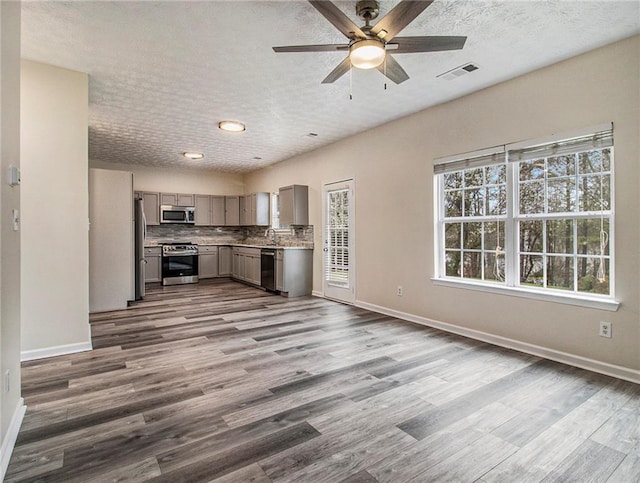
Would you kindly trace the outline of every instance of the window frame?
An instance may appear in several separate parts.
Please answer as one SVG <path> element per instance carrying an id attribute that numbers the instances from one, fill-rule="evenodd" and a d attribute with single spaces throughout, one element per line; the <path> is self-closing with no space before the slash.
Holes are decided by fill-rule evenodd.
<path id="1" fill-rule="evenodd" d="M 578 291 L 576 260 L 580 259 L 575 232 L 577 224 L 574 220 L 589 218 L 600 218 L 603 214 L 599 211 L 579 212 L 579 198 L 575 199 L 576 207 L 572 212 L 550 213 L 545 209 L 543 213 L 529 214 L 520 214 L 519 199 L 520 182 L 519 177 L 520 160 L 509 160 L 509 152 L 513 150 L 568 140 L 604 131 L 613 131 L 612 123 L 603 125 L 538 139 L 509 144 L 434 160 L 433 186 L 434 190 L 434 275 L 431 280 L 436 285 L 446 286 L 497 293 L 612 311 L 617 310 L 620 304 L 615 298 L 615 204 L 615 162 L 614 145 L 609 146 L 611 153 L 609 170 L 605 172 L 609 178 L 609 209 L 603 213 L 609 225 L 609 252 L 606 257 L 609 265 L 609 294 L 600 294 Z M 444 173 L 474 168 L 473 160 L 490 153 L 503 153 L 506 167 L 506 198 L 505 239 L 504 282 L 493 280 L 464 278 L 462 273 L 455 277 L 446 275 L 446 253 L 445 224 L 453 221 L 445 216 L 445 200 Z M 572 259 L 573 269 L 573 289 L 567 290 L 523 285 L 520 280 L 519 268 L 520 246 L 520 221 L 529 219 L 541 220 L 546 231 L 547 220 L 572 220 L 574 230 Z M 461 223 L 476 221 L 474 217 L 465 217 L 463 212 L 456 220 Z M 547 246 L 543 246 L 543 255 L 546 285 Z M 545 207 L 548 199 L 547 185 L 545 181 Z M 577 179 L 581 175 L 576 171 L 573 176 Z M 460 245 L 461 257 L 465 249 Z M 606 145 L 596 149 L 607 149 Z M 447 165 L 455 167 L 447 170 Z M 504 215 L 495 215 L 499 218 Z"/>

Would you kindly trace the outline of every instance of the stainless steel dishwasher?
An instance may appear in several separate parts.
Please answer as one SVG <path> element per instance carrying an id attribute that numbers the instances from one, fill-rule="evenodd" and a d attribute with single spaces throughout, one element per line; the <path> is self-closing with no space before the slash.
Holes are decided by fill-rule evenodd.
<path id="1" fill-rule="evenodd" d="M 261 249 L 261 285 L 265 290 L 275 292 L 275 279 L 276 281 L 275 266 L 276 250 L 272 249 Z"/>

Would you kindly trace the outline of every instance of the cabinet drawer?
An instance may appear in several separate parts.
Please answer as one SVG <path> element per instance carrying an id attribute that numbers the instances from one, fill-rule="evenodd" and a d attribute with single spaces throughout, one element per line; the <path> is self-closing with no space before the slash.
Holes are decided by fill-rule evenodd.
<path id="1" fill-rule="evenodd" d="M 217 253 L 218 249 L 218 246 L 217 246 L 198 245 L 198 250 L 199 254 L 206 254 Z"/>
<path id="2" fill-rule="evenodd" d="M 144 248 L 144 254 L 150 256 L 161 256 L 161 247 L 148 247 Z"/>

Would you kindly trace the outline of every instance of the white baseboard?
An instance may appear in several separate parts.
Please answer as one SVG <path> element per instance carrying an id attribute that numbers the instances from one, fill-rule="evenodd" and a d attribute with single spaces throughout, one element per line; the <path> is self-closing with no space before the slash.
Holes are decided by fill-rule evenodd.
<path id="1" fill-rule="evenodd" d="M 57 356 L 93 350 L 91 342 L 84 342 L 82 343 L 78 343 L 32 350 L 24 351 L 21 352 L 21 362 Z"/>
<path id="2" fill-rule="evenodd" d="M 324 298 L 324 294 L 323 293 L 319 291 L 313 290 L 312 292 L 312 296 Z"/>
<path id="3" fill-rule="evenodd" d="M 26 409 L 23 398 L 20 398 L 3 441 L 0 451 L 0 481 L 4 481 L 6 473 L 15 444 L 23 419 Z"/>
<path id="4" fill-rule="evenodd" d="M 356 301 L 355 305 L 358 307 L 441 330 L 502 347 L 511 349 L 599 373 L 640 384 L 640 371 L 583 357 L 568 353 L 495 335 L 442 322 L 361 301 Z"/>

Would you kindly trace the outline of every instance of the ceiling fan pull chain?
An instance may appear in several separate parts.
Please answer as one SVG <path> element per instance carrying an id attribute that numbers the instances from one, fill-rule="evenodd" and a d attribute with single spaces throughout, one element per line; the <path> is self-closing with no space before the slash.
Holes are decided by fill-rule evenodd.
<path id="1" fill-rule="evenodd" d="M 386 92 L 387 88 L 387 81 L 386 83 L 387 75 L 387 55 L 385 55 L 384 62 L 383 70 L 384 76 L 384 89 Z"/>
<path id="2" fill-rule="evenodd" d="M 351 100 L 353 99 L 352 90 L 352 77 L 353 67 L 354 66 L 350 65 L 349 72 L 349 100 Z"/>

